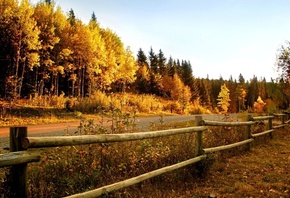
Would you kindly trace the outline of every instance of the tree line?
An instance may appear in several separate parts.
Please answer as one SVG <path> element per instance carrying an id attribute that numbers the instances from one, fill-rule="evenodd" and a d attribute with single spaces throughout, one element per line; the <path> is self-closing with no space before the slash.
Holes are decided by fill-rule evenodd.
<path id="1" fill-rule="evenodd" d="M 28 0 L 0 0 L 0 98 L 8 100 L 46 95 L 50 96 L 64 94 L 69 97 L 83 98 L 92 95 L 96 90 L 108 93 L 115 92 L 130 92 L 140 94 L 153 94 L 168 99 L 178 101 L 184 108 L 190 103 L 204 106 L 210 109 L 216 108 L 221 87 L 225 84 L 229 91 L 230 102 L 229 111 L 235 112 L 251 108 L 259 96 L 270 104 L 274 103 L 278 107 L 289 107 L 289 102 L 285 91 L 286 83 L 282 80 L 278 82 L 273 80 L 267 83 L 265 79 L 258 79 L 254 76 L 247 82 L 240 73 L 239 79 L 235 80 L 231 78 L 227 80 L 222 79 L 194 78 L 190 61 L 171 58 L 166 58 L 161 49 L 156 53 L 152 47 L 147 55 L 140 47 L 135 58 L 129 47 L 125 47 L 119 36 L 109 28 L 102 28 L 93 12 L 88 25 L 76 17 L 72 8 L 66 15 L 60 7 L 55 7 L 55 2 L 51 0 L 43 0 L 34 5 Z"/>

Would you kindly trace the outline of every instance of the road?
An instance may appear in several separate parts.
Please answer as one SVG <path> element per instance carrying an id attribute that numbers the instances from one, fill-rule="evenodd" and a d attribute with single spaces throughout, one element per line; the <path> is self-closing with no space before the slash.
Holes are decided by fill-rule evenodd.
<path id="1" fill-rule="evenodd" d="M 78 126 L 81 124 L 78 122 L 72 122 L 70 123 L 45 124 L 39 125 L 27 125 L 28 129 L 28 136 L 55 136 L 72 135 L 79 131 Z M 136 123 L 138 128 L 140 128 L 144 131 L 146 131 L 150 125 L 155 124 L 160 124 L 160 116 L 154 116 L 152 117 L 143 117 L 137 118 L 137 119 Z M 196 115 L 186 115 L 182 116 L 165 116 L 164 119 L 164 123 L 181 122 L 185 121 L 194 120 Z M 0 148 L 4 148 L 9 146 L 9 127 L 1 127 L 0 130 Z M 204 118 L 202 119 L 213 120 L 222 120 L 224 117 L 224 115 L 210 114 L 203 114 L 205 115 L 200 115 Z M 104 121 L 105 125 L 109 126 L 109 122 L 105 122 Z M 236 116 L 237 115 L 233 115 L 232 116 L 235 120 Z"/>

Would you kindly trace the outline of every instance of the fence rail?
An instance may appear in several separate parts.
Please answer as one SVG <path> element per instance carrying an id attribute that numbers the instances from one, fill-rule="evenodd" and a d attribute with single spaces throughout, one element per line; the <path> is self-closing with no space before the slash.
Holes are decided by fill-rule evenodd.
<path id="1" fill-rule="evenodd" d="M 26 180 L 27 163 L 39 161 L 41 157 L 38 153 L 26 150 L 30 148 L 40 148 L 49 147 L 68 146 L 88 144 L 93 144 L 115 142 L 119 142 L 149 139 L 188 133 L 196 133 L 195 152 L 195 157 L 191 159 L 158 169 L 126 180 L 85 192 L 69 196 L 70 197 L 97 197 L 110 192 L 136 184 L 156 176 L 196 163 L 205 159 L 209 153 L 230 149 L 245 145 L 250 149 L 250 143 L 254 141 L 257 137 L 268 134 L 269 134 L 272 139 L 272 132 L 277 129 L 284 127 L 289 121 L 285 122 L 285 118 L 289 114 L 276 114 L 272 116 L 262 116 L 254 117 L 248 116 L 246 122 L 226 122 L 203 120 L 201 116 L 195 116 L 196 127 L 192 127 L 177 129 L 164 130 L 149 132 L 118 134 L 85 135 L 83 136 L 66 136 L 44 137 L 27 137 L 27 127 L 10 127 L 10 153 L 6 154 L 0 155 L 0 167 L 12 166 L 10 170 L 13 181 L 11 188 L 16 197 L 27 197 L 27 178 Z M 247 126 L 245 140 L 226 145 L 208 148 L 203 148 L 203 134 L 208 128 L 208 126 Z M 262 121 L 264 120 L 268 120 L 268 130 L 253 134 L 251 132 L 251 126 L 255 124 L 258 121 Z M 273 126 L 272 120 L 276 117 L 281 117 L 281 125 Z"/>
<path id="2" fill-rule="evenodd" d="M 112 134 L 91 135 L 77 136 L 65 136 L 43 137 L 27 137 L 22 140 L 22 145 L 24 149 L 31 148 L 53 147 L 64 146 L 82 145 L 87 144 L 105 143 L 116 142 L 120 142 L 138 140 L 149 139 L 161 137 L 181 134 L 190 133 L 207 130 L 207 127 L 203 126 L 197 127 L 192 127 L 170 130 L 165 130 L 149 132 L 137 133 Z"/>

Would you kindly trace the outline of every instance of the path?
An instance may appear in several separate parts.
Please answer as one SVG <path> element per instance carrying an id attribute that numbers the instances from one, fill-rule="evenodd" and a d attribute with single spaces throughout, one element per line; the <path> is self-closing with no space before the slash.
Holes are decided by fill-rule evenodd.
<path id="1" fill-rule="evenodd" d="M 68 135 L 72 135 L 78 132 L 78 126 L 81 124 L 78 122 L 72 122 L 68 123 L 45 124 L 39 125 L 27 125 L 28 129 L 28 136 L 54 136 L 58 135 L 60 136 L 70 134 Z M 137 118 L 137 119 L 136 123 L 138 128 L 141 128 L 142 132 L 143 131 L 147 130 L 150 125 L 153 124 L 160 124 L 160 121 L 161 117 L 159 116 L 151 116 L 149 117 L 143 117 Z M 165 116 L 164 119 L 164 123 L 177 122 L 181 122 L 185 121 L 194 120 L 196 115 L 186 115 L 182 116 L 178 115 L 180 116 Z M 1 127 L 0 130 L 0 148 L 8 147 L 9 143 L 9 127 Z M 224 116 L 225 115 L 211 114 L 205 114 L 201 115 L 204 119 L 213 120 L 222 120 Z M 104 125 L 108 126 L 111 124 L 105 120 Z M 231 115 L 234 119 L 237 119 L 236 113 Z M 97 123 L 98 121 L 94 122 Z"/>

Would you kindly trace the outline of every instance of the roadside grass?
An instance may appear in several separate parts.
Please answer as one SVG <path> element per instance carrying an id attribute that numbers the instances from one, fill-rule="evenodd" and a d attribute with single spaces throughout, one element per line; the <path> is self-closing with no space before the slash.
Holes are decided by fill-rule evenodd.
<path id="1" fill-rule="evenodd" d="M 201 172 L 195 165 L 189 166 L 151 179 L 130 187 L 108 194 L 102 197 L 190 197 L 208 197 L 211 193 L 221 197 L 290 197 L 290 181 L 290 152 L 290 131 L 288 126 L 283 130 L 274 131 L 274 138 L 270 140 L 268 136 L 260 137 L 253 143 L 250 151 L 245 151 L 243 147 L 210 155 L 203 165 L 205 172 Z M 29 197 L 61 197 L 89 190 L 135 176 L 194 157 L 195 143 L 195 134 L 181 135 L 129 142 L 89 145 L 41 149 L 41 162 L 28 164 L 28 189 Z M 210 147 L 230 143 L 243 139 L 245 134 L 245 128 L 225 127 L 212 127 L 204 135 L 205 146 Z M 114 132 L 130 132 L 138 129 L 138 127 L 133 127 L 134 123 L 123 117 L 126 114 L 113 114 L 112 121 L 117 128 Z M 195 126 L 193 121 L 164 124 L 160 115 L 160 124 L 151 126 L 151 130 L 157 130 Z M 3 177 L 0 186 L 0 194 L 8 193 L 6 187 L 8 181 Z M 267 125 L 260 125 L 252 130 L 263 130 Z M 91 134 L 91 130 L 84 130 Z M 87 124 L 83 127 L 92 127 Z M 96 129 L 94 133 L 99 133 Z M 135 118 L 130 116 L 131 120 Z"/>
<path id="2" fill-rule="evenodd" d="M 215 194 L 218 198 L 237 197 L 290 197 L 290 134 L 289 125 L 286 128 L 275 131 L 273 140 L 268 137 L 260 137 L 258 141 L 253 143 L 250 152 L 244 152 L 234 156 L 228 156 L 224 153 L 218 158 L 209 171 L 206 178 L 194 182 L 187 190 L 192 197 L 206 197 L 211 193 Z M 186 197 L 186 194 L 180 194 L 180 197 Z"/>

